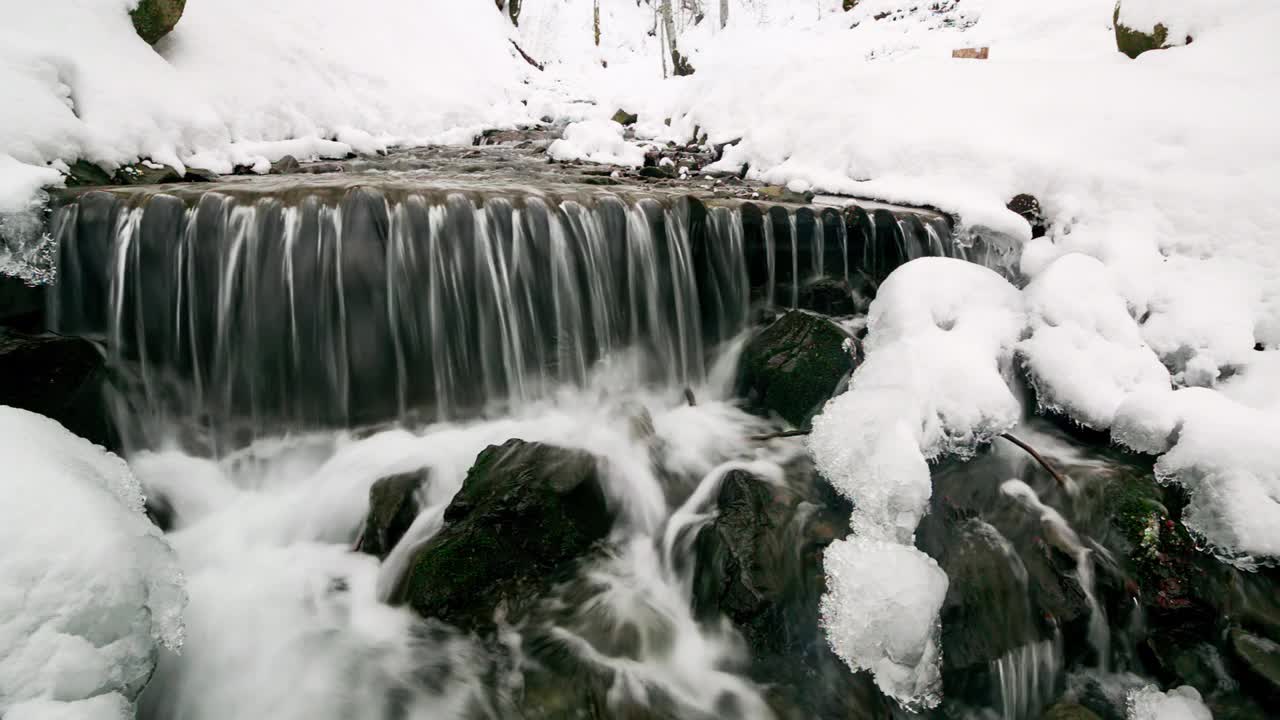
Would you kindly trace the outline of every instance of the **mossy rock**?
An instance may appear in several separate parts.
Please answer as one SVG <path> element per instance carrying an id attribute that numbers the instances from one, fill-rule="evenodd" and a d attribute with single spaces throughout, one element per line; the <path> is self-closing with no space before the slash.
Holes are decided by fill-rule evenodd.
<path id="1" fill-rule="evenodd" d="M 1081 705 L 1070 703 L 1059 703 L 1047 709 L 1042 717 L 1042 720 L 1100 720 L 1098 715 Z"/>
<path id="2" fill-rule="evenodd" d="M 571 572 L 575 562 L 610 531 L 613 517 L 605 498 L 597 458 L 585 452 L 513 439 L 501 446 L 491 446 L 479 454 L 460 489 L 444 513 L 445 526 L 414 555 L 409 571 L 392 599 L 407 603 L 423 617 L 436 618 L 470 632 L 492 630 L 496 608 L 503 607 L 513 621 L 557 581 Z"/>
<path id="3" fill-rule="evenodd" d="M 797 427 L 804 426 L 831 396 L 851 369 L 851 357 L 843 348 L 848 337 L 836 325 L 823 317 L 800 311 L 790 311 L 754 337 L 745 348 L 740 361 L 736 385 L 739 396 L 744 397 L 752 410 L 763 413 L 774 413 Z"/>
<path id="4" fill-rule="evenodd" d="M 140 0 L 137 7 L 130 13 L 135 29 L 140 37 L 150 44 L 154 44 L 170 32 L 176 25 L 181 17 L 187 0 Z"/>
<path id="5" fill-rule="evenodd" d="M 1117 2 L 1114 13 L 1113 18 L 1118 49 L 1129 57 L 1135 59 L 1143 53 L 1148 51 L 1168 48 L 1168 28 L 1158 22 L 1150 32 L 1128 27 L 1121 22 L 1121 4 Z"/>

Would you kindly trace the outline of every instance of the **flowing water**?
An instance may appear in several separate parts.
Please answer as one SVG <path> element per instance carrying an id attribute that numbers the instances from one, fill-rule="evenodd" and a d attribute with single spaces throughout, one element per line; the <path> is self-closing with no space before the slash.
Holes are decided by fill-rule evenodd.
<path id="1" fill-rule="evenodd" d="M 147 720 L 516 717 L 789 717 L 738 628 L 694 614 L 694 537 L 713 518 L 719 485 L 734 470 L 786 487 L 806 464 L 800 440 L 752 440 L 776 426 L 737 407 L 732 392 L 738 352 L 748 332 L 775 309 L 802 305 L 805 286 L 825 277 L 868 295 L 898 264 L 928 254 L 988 260 L 953 238 L 948 223 L 936 214 L 879 208 L 793 208 L 628 187 L 465 182 L 410 171 L 70 194 L 50 221 L 61 251 L 61 273 L 51 313 L 54 330 L 102 339 L 114 370 L 113 405 L 132 464 L 155 503 L 164 504 L 189 581 L 188 643 L 181 655 L 165 655 L 140 707 Z M 1089 479 L 1124 466 L 1080 453 L 1060 434 L 1037 425 L 1024 431 L 1087 487 L 1061 488 L 1014 451 L 999 447 L 969 464 L 939 467 L 934 511 L 921 530 L 921 547 L 941 557 L 967 532 L 1006 585 L 992 584 L 973 627 L 995 638 L 948 691 L 950 707 L 975 717 L 1032 718 L 1063 689 L 1068 664 L 1105 669 L 1128 641 L 1111 629 L 1134 618 L 1108 618 L 1098 586 L 1105 531 L 1086 502 Z M 386 603 L 413 553 L 443 526 L 443 512 L 480 450 L 511 438 L 583 449 L 605 460 L 604 490 L 618 517 L 604 551 L 584 560 L 573 582 L 553 588 L 534 614 L 481 639 Z M 370 486 L 382 477 L 419 472 L 421 513 L 385 562 L 351 551 L 367 512 Z M 1075 563 L 1065 570 L 1086 597 L 1078 618 L 1038 618 L 1030 603 L 1046 543 Z M 955 509 L 980 509 L 987 521 L 954 521 Z M 871 702 L 861 716 L 889 716 L 898 711 Z M 1086 627 L 1089 658 L 1068 633 Z"/>

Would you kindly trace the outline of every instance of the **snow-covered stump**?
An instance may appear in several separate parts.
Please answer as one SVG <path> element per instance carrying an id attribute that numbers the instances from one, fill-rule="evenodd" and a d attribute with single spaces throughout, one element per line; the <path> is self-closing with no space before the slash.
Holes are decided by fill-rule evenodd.
<path id="1" fill-rule="evenodd" d="M 107 720 L 132 717 L 132 705 L 154 672 L 160 647 L 179 650 L 185 637 L 181 617 L 187 599 L 171 545 L 145 517 L 142 489 L 122 459 L 74 435 L 49 418 L 0 405 L 0 455 L 4 460 L 4 500 L 0 504 L 0 545 L 7 550 L 0 559 L 0 714 L 7 719 L 89 718 Z"/>

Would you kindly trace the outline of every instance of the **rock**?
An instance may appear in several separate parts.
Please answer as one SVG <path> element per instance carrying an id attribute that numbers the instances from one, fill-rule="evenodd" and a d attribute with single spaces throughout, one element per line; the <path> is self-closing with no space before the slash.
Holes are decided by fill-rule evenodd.
<path id="1" fill-rule="evenodd" d="M 984 60 L 989 59 L 989 47 L 979 47 L 977 48 L 960 48 L 952 51 L 952 58 L 957 59 L 971 59 Z"/>
<path id="2" fill-rule="evenodd" d="M 358 547 L 359 551 L 384 559 L 406 533 L 421 510 L 416 494 L 424 479 L 420 473 L 407 473 L 379 479 L 370 487 L 369 510 Z"/>
<path id="3" fill-rule="evenodd" d="M 100 186 L 113 184 L 111 174 L 97 165 L 82 159 L 77 161 L 70 166 L 68 177 L 66 182 L 68 187 Z"/>
<path id="4" fill-rule="evenodd" d="M 834 392 L 851 369 L 852 361 L 844 346 L 847 336 L 835 324 L 824 318 L 801 311 L 790 311 L 755 336 L 744 349 L 739 364 L 736 388 L 738 395 L 746 398 L 753 411 L 774 413 L 798 427 L 804 426 Z"/>
<path id="5" fill-rule="evenodd" d="M 1047 223 L 1043 215 L 1039 200 L 1034 196 L 1027 194 L 1019 194 L 1012 198 L 1007 205 L 1008 209 L 1024 218 L 1032 228 L 1032 239 L 1042 237 L 1047 233 Z"/>
<path id="6" fill-rule="evenodd" d="M 1063 702 L 1052 706 L 1045 711 L 1041 720 L 1100 720 L 1098 715 L 1081 705 Z"/>
<path id="7" fill-rule="evenodd" d="M 1230 643 L 1235 655 L 1248 670 L 1264 702 L 1269 700 L 1279 704 L 1272 707 L 1280 707 L 1280 644 L 1267 639 L 1258 637 L 1239 629 L 1233 629 L 1230 633 Z"/>
<path id="8" fill-rule="evenodd" d="M 725 475 L 717 498 L 715 519 L 700 529 L 694 543 L 695 570 L 692 595 L 694 615 L 709 623 L 725 615 L 743 635 L 751 655 L 751 677 L 769 689 L 768 699 L 776 714 L 785 720 L 820 717 L 887 717 L 888 711 L 866 674 L 852 674 L 830 650 L 820 626 L 819 601 L 826 588 L 822 552 L 833 541 L 848 534 L 849 505 L 833 493 L 807 460 L 788 467 L 786 485 L 777 485 L 739 469 Z"/>
<path id="9" fill-rule="evenodd" d="M 865 310 L 868 303 L 864 298 L 857 297 L 848 283 L 843 280 L 830 277 L 822 277 L 801 286 L 798 296 L 799 308 L 830 316 L 849 316 Z"/>
<path id="10" fill-rule="evenodd" d="M 1118 50 L 1131 58 L 1135 59 L 1144 52 L 1168 48 L 1175 44 L 1188 44 L 1193 40 L 1189 36 L 1181 43 L 1170 43 L 1168 29 L 1164 24 L 1158 23 L 1149 31 L 1127 26 L 1121 21 L 1122 3 L 1118 2 L 1115 8 L 1113 19 Z"/>
<path id="11" fill-rule="evenodd" d="M 444 513 L 444 527 L 416 553 L 394 599 L 408 604 L 423 617 L 434 617 L 467 631 L 485 631 L 493 628 L 495 610 L 502 606 L 510 619 L 517 616 L 609 531 L 613 519 L 604 494 L 596 458 L 586 452 L 513 439 L 501 446 L 491 446 L 479 454 L 464 483 Z"/>
<path id="12" fill-rule="evenodd" d="M 153 45 L 167 34 L 175 27 L 182 15 L 187 0 L 140 0 L 136 8 L 130 12 L 133 24 L 139 36 L 148 43 Z"/>
<path id="13" fill-rule="evenodd" d="M 843 10 L 847 12 L 857 7 L 860 1 L 861 0 L 843 0 L 842 5 Z"/>
<path id="14" fill-rule="evenodd" d="M 271 164 L 270 174 L 286 174 L 295 173 L 300 171 L 300 163 L 293 155 L 285 155 L 278 160 Z"/>
<path id="15" fill-rule="evenodd" d="M 653 179 L 673 179 L 675 176 L 674 166 L 670 165 L 661 165 L 657 166 L 645 166 L 640 168 L 638 173 L 641 177 Z"/>
<path id="16" fill-rule="evenodd" d="M 765 186 L 755 190 L 761 197 L 778 202 L 800 204 L 810 204 L 816 195 L 811 191 L 806 191 L 802 193 L 793 191 L 785 187 L 777 186 Z"/>
<path id="17" fill-rule="evenodd" d="M 138 163 L 120 168 L 114 175 L 115 184 L 130 185 L 149 185 L 181 182 L 185 177 L 172 168 L 167 166 L 153 167 L 146 163 Z"/>
<path id="18" fill-rule="evenodd" d="M 0 325 L 26 332 L 39 332 L 45 325 L 45 294 L 47 286 L 33 286 L 11 276 L 0 275 Z"/>
<path id="19" fill-rule="evenodd" d="M 7 405 L 42 414 L 59 422 L 72 432 L 110 450 L 119 450 L 120 442 L 104 400 L 104 383 L 107 376 L 103 354 L 88 340 L 54 335 L 26 335 L 0 328 L 0 405 Z"/>
<path id="20" fill-rule="evenodd" d="M 622 109 L 618 109 L 612 117 L 613 121 L 621 125 L 626 126 L 634 125 L 638 120 L 638 115 L 626 111 Z"/>

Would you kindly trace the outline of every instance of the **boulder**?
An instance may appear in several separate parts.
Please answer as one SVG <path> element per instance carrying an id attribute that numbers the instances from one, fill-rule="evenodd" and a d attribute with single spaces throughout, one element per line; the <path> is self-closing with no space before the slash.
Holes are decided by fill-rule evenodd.
<path id="1" fill-rule="evenodd" d="M 67 187 L 94 186 L 112 185 L 112 175 L 101 167 L 86 160 L 81 159 L 70 165 L 66 181 Z"/>
<path id="2" fill-rule="evenodd" d="M 1023 193 L 1013 197 L 1007 205 L 1008 209 L 1022 217 L 1031 227 L 1033 239 L 1042 237 L 1047 234 L 1048 224 L 1039 201 L 1035 196 Z"/>
<path id="3" fill-rule="evenodd" d="M 74 433 L 110 450 L 119 450 L 120 441 L 105 403 L 104 386 L 107 375 L 103 353 L 92 343 L 84 339 L 54 335 L 28 335 L 0 328 L 0 404 L 28 410 L 52 418 Z"/>
<path id="4" fill-rule="evenodd" d="M 1261 638 L 1239 629 L 1233 629 L 1230 634 L 1230 643 L 1235 655 L 1248 670 L 1249 678 L 1256 687 L 1259 698 L 1267 702 L 1278 703 L 1272 707 L 1280 707 L 1280 644 L 1265 638 Z"/>
<path id="5" fill-rule="evenodd" d="M 832 395 L 852 368 L 851 355 L 843 348 L 848 336 L 833 323 L 822 317 L 799 311 L 790 311 L 754 337 L 744 349 L 740 361 L 736 383 L 737 394 L 746 399 L 750 408 L 757 412 L 774 413 L 798 427 L 804 426 Z"/>
<path id="6" fill-rule="evenodd" d="M 1100 720 L 1099 716 L 1084 706 L 1073 703 L 1064 702 L 1056 704 L 1047 709 L 1043 715 L 1041 720 Z"/>
<path id="7" fill-rule="evenodd" d="M 518 617 L 557 580 L 572 572 L 573 563 L 609 532 L 614 518 L 605 498 L 597 458 L 585 452 L 513 439 L 501 446 L 491 446 L 479 454 L 460 489 L 444 512 L 444 527 L 413 556 L 408 573 L 392 598 L 398 603 L 406 603 L 422 616 L 435 618 L 468 631 L 488 631 L 494 627 L 494 614 L 501 607 L 509 619 Z"/>
<path id="8" fill-rule="evenodd" d="M 621 125 L 626 126 L 634 125 L 638 120 L 638 115 L 634 113 L 630 113 L 622 109 L 618 109 L 612 117 L 613 121 Z"/>
<path id="9" fill-rule="evenodd" d="M 891 712 L 865 673 L 853 674 L 830 650 L 820 626 L 819 601 L 826 588 L 822 553 L 833 540 L 848 534 L 849 507 L 816 473 L 807 459 L 788 467 L 786 485 L 777 485 L 739 469 L 725 475 L 717 498 L 715 519 L 700 529 L 694 543 L 693 611 L 707 623 L 725 615 L 743 636 L 751 655 L 751 676 L 768 689 L 767 698 L 777 716 L 783 719 L 888 717 Z"/>
<path id="10" fill-rule="evenodd" d="M 850 316 L 866 310 L 868 302 L 853 291 L 849 283 L 843 280 L 830 277 L 822 277 L 803 284 L 798 292 L 798 304 L 800 308 L 829 316 Z"/>
<path id="11" fill-rule="evenodd" d="M 1125 24 L 1122 18 L 1122 3 L 1118 2 L 1115 8 L 1113 19 L 1118 50 L 1131 58 L 1135 59 L 1144 52 L 1155 50 L 1166 49 L 1174 45 L 1189 44 L 1193 39 L 1188 36 L 1180 42 L 1171 41 L 1168 27 L 1161 23 L 1156 23 L 1154 27 L 1149 29 L 1131 27 Z"/>
<path id="12" fill-rule="evenodd" d="M 140 37 L 150 44 L 154 44 L 170 32 L 176 25 L 181 17 L 187 0 L 140 0 L 136 8 L 130 13 L 134 27 Z"/>
<path id="13" fill-rule="evenodd" d="M 416 493 L 423 483 L 423 476 L 419 473 L 407 473 L 379 479 L 370 487 L 369 510 L 357 550 L 384 559 L 403 537 L 421 510 Z"/>

